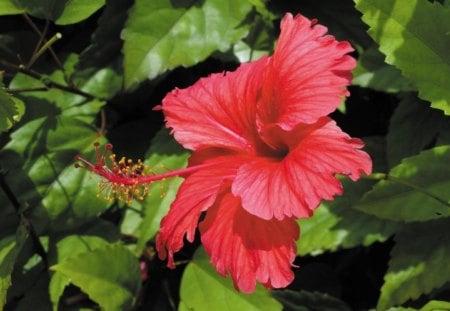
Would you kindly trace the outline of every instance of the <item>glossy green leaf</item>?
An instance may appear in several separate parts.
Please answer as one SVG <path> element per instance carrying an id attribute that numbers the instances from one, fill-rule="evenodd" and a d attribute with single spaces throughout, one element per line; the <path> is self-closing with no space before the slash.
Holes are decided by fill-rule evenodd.
<path id="1" fill-rule="evenodd" d="M 86 19 L 94 13 L 104 5 L 105 0 L 60 0 L 56 1 L 52 0 L 15 0 L 14 3 L 17 7 L 22 8 L 29 14 L 39 18 L 52 20 L 59 25 L 64 25 L 76 23 Z"/>
<path id="2" fill-rule="evenodd" d="M 421 311 L 435 311 L 446 310 L 450 310 L 450 302 L 446 301 L 433 300 L 429 302 L 424 306 L 419 310 Z"/>
<path id="3" fill-rule="evenodd" d="M 21 202 L 25 202 L 25 206 L 32 207 L 31 214 L 34 224 L 38 229 L 67 230 L 95 219 L 100 212 L 105 210 L 110 204 L 97 196 L 97 185 L 98 179 L 85 171 L 74 167 L 74 156 L 79 153 L 88 157 L 92 156 L 94 141 L 104 142 L 91 127 L 82 122 L 72 118 L 62 117 L 44 117 L 31 121 L 14 132 L 11 136 L 11 141 L 5 146 L 0 154 L 0 163 L 7 165 L 9 172 L 6 178 L 8 183 Z"/>
<path id="4" fill-rule="evenodd" d="M 121 226 L 122 232 L 134 235 L 138 237 L 136 252 L 141 253 L 147 241 L 154 237 L 159 229 L 161 219 L 168 211 L 170 206 L 176 195 L 178 188 L 184 179 L 181 178 L 173 178 L 158 182 L 151 185 L 148 194 L 143 202 L 133 202 L 134 209 L 128 209 Z M 162 172 L 182 168 L 186 166 L 189 153 L 178 144 L 169 133 L 169 130 L 164 128 L 158 132 L 153 140 L 150 148 L 147 153 L 145 164 L 158 172 Z M 137 213 L 136 209 L 140 211 L 141 215 Z"/>
<path id="5" fill-rule="evenodd" d="M 393 115 L 390 122 L 387 138 L 387 155 L 390 168 L 391 167 L 400 163 L 403 158 L 417 154 L 424 149 L 432 145 L 437 139 L 440 133 L 446 126 L 450 126 L 450 119 L 446 117 L 438 111 L 429 108 L 428 104 L 420 100 L 411 94 L 403 98 Z"/>
<path id="6" fill-rule="evenodd" d="M 401 221 L 423 221 L 450 216 L 450 210 L 449 206 L 450 198 L 450 193 L 448 190 L 450 186 L 450 146 L 446 145 L 425 151 L 416 156 L 404 159 L 402 163 L 392 169 L 389 173 L 391 180 L 383 180 L 377 183 L 372 190 L 365 195 L 362 199 L 354 208 L 377 216 L 377 217 Z"/>
<path id="7" fill-rule="evenodd" d="M 14 0 L 3 0 L 1 1 L 0 2 L 0 15 L 9 15 L 20 14 L 24 13 L 24 10 L 16 5 Z"/>
<path id="8" fill-rule="evenodd" d="M 11 274 L 13 270 L 17 257 L 23 246 L 25 242 L 28 237 L 27 230 L 23 225 L 19 225 L 15 236 L 11 236 L 3 237 L 0 241 L 0 309 L 4 310 L 3 309 L 6 302 L 8 287 L 9 288 L 11 284 Z"/>
<path id="9" fill-rule="evenodd" d="M 450 90 L 449 86 L 450 68 L 450 54 L 448 50 L 450 43 L 450 37 L 448 33 L 450 29 L 450 9 L 442 7 L 438 2 L 431 3 L 423 0 L 355 0 L 357 9 L 363 13 L 363 21 L 369 25 L 369 34 L 379 45 L 381 50 L 386 56 L 386 62 L 393 65 L 402 71 L 403 75 L 411 80 L 417 87 L 421 98 L 431 102 L 432 107 L 443 110 L 446 115 L 450 115 Z"/>
<path id="10" fill-rule="evenodd" d="M 123 43 L 120 37 L 121 32 L 123 28 L 128 15 L 128 11 L 134 1 L 129 0 L 124 0 L 118 1 L 114 0 L 106 1 L 106 5 L 98 21 L 98 25 L 94 33 L 91 38 L 91 43 L 80 55 L 80 61 L 77 65 L 78 68 L 99 68 L 104 67 L 110 64 L 122 63 L 122 58 L 121 51 Z"/>
<path id="11" fill-rule="evenodd" d="M 129 13 L 129 17 L 122 35 L 124 42 L 124 64 L 125 88 L 135 87 L 138 83 L 148 78 L 152 79 L 164 72 L 179 66 L 191 66 L 203 60 L 216 50 L 224 51 L 230 48 L 232 43 L 236 42 L 245 35 L 246 29 L 239 26 L 251 9 L 251 5 L 247 1 L 231 0 L 180 1 L 158 0 L 151 1 L 137 0 Z"/>
<path id="12" fill-rule="evenodd" d="M 64 25 L 73 24 L 79 22 L 88 18 L 98 10 L 104 6 L 106 0 L 68 0 L 64 6 L 63 12 L 55 19 L 55 23 L 59 25 Z"/>
<path id="13" fill-rule="evenodd" d="M 450 223 L 449 219 L 443 219 L 422 223 L 405 226 L 404 230 L 399 232 L 395 238 L 396 243 L 391 253 L 391 259 L 389 264 L 389 268 L 384 278 L 385 282 L 382 287 L 377 309 L 383 310 L 390 306 L 402 304 L 408 300 L 418 298 L 420 295 L 429 293 L 433 289 L 438 288 L 450 281 L 450 266 L 447 261 L 450 256 L 450 233 L 449 229 Z"/>
<path id="14" fill-rule="evenodd" d="M 317 255 L 327 251 L 335 251 L 341 248 L 350 248 L 361 245 L 368 246 L 375 242 L 381 242 L 385 241 L 396 232 L 399 224 L 391 221 L 379 219 L 373 216 L 355 210 L 351 208 L 361 197 L 364 193 L 371 189 L 375 182 L 368 180 L 362 180 L 355 183 L 347 179 L 343 180 L 344 192 L 344 196 L 336 197 L 334 201 L 324 202 L 315 211 L 313 217 L 299 220 L 301 230 L 301 234 L 300 238 L 297 242 L 297 253 L 302 256 L 305 255 Z"/>
<path id="15" fill-rule="evenodd" d="M 261 286 L 257 286 L 255 292 L 251 295 L 240 293 L 234 288 L 231 279 L 220 276 L 210 263 L 208 256 L 202 248 L 196 251 L 193 259 L 186 268 L 182 277 L 180 293 L 180 299 L 186 310 L 215 310 L 219 311 L 250 310 L 281 310 L 282 306 L 274 299 L 270 295 L 268 291 Z"/>
<path id="16" fill-rule="evenodd" d="M 3 89 L 0 83 L 0 132 L 6 131 L 11 128 L 14 123 L 20 120 L 23 115 L 25 110 L 25 106 L 23 102 L 19 99 L 12 96 L 6 93 Z"/>
<path id="17" fill-rule="evenodd" d="M 135 300 L 141 284 L 139 263 L 137 258 L 127 249 L 123 246 L 119 245 L 114 245 L 108 247 L 91 250 L 69 258 L 51 267 L 51 269 L 61 273 L 71 280 L 71 282 L 82 290 L 104 310 L 129 310 L 135 304 Z"/>
<path id="18" fill-rule="evenodd" d="M 358 65 L 353 71 L 353 77 L 352 84 L 380 91 L 391 93 L 402 91 L 414 91 L 415 89 L 409 80 L 402 76 L 401 71 L 391 65 L 384 63 L 385 56 L 379 52 L 377 47 L 373 45 L 361 54 L 358 59 Z"/>
<path id="19" fill-rule="evenodd" d="M 108 246 L 108 242 L 101 238 L 94 236 L 71 235 L 57 242 L 54 258 L 55 263 L 61 263 L 77 256 L 80 254 L 100 248 L 104 248 Z M 58 271 L 56 271 L 51 278 L 49 288 L 50 299 L 53 305 L 53 310 L 57 311 L 60 298 L 63 293 L 66 286 L 70 284 L 71 280 L 64 274 Z"/>
<path id="20" fill-rule="evenodd" d="M 351 311 L 350 307 L 340 300 L 332 296 L 318 292 L 312 292 L 302 291 L 296 292 L 292 290 L 277 290 L 272 293 L 273 296 L 283 304 L 283 310 L 286 311 Z"/>
<path id="21" fill-rule="evenodd" d="M 27 104 L 27 110 L 30 114 L 29 118 L 45 115 L 45 116 L 61 114 L 78 118 L 89 123 L 93 121 L 96 115 L 105 103 L 104 100 L 108 99 L 117 94 L 121 88 L 122 81 L 117 72 L 112 68 L 107 67 L 98 69 L 94 72 L 73 72 L 79 61 L 78 55 L 74 54 L 69 54 L 65 60 L 64 65 L 65 71 L 51 68 L 45 68 L 48 73 L 44 76 L 42 81 L 20 73 L 16 75 L 9 85 L 11 89 L 30 88 L 44 88 L 48 86 L 49 90 L 44 92 L 40 91 L 21 93 L 20 96 Z M 69 88 L 69 90 L 63 90 L 51 86 L 50 81 L 58 83 Z M 67 80 L 76 86 L 74 92 L 71 92 Z M 87 94 L 86 96 L 76 94 L 77 89 Z"/>

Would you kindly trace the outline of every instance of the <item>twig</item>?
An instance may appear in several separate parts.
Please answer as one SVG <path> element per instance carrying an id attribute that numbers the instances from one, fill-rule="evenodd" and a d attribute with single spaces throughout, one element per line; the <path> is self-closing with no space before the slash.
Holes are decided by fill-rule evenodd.
<path id="1" fill-rule="evenodd" d="M 34 78 L 41 81 L 47 88 L 54 88 L 58 89 L 75 94 L 80 95 L 90 100 L 96 99 L 96 97 L 88 93 L 82 91 L 72 86 L 67 86 L 50 80 L 45 78 L 40 74 L 34 71 L 23 66 L 19 66 L 15 65 L 3 60 L 0 60 L 0 63 L 6 67 L 17 72 L 20 72 L 26 75 Z"/>
<path id="2" fill-rule="evenodd" d="M 33 54 L 29 62 L 25 67 L 25 68 L 29 69 L 34 63 L 43 53 L 51 48 L 51 44 L 52 45 L 58 40 L 62 38 L 62 36 L 60 33 L 56 33 L 50 40 L 44 40 L 46 41 L 44 45 L 41 47 L 34 53 Z"/>
<path id="3" fill-rule="evenodd" d="M 48 88 L 46 87 L 38 87 L 34 88 L 21 88 L 11 89 L 7 88 L 6 91 L 11 94 L 14 94 L 26 92 L 46 91 L 48 91 Z"/>
<path id="4" fill-rule="evenodd" d="M 47 41 L 45 38 L 46 33 L 48 28 L 49 22 L 50 21 L 46 20 L 46 25 L 44 29 L 44 32 L 41 32 L 36 25 L 27 14 L 22 15 L 28 23 L 39 36 L 40 37 L 40 41 L 38 43 L 36 50 L 39 50 L 40 46 L 43 42 L 47 43 Z M 73 83 L 71 79 L 66 75 L 65 69 L 62 63 L 54 51 L 52 47 L 49 47 L 48 50 L 50 53 L 55 62 L 59 68 L 63 73 L 64 77 L 65 80 L 68 85 L 73 87 Z M 28 65 L 27 68 L 28 68 L 32 65 Z"/>
<path id="5" fill-rule="evenodd" d="M 28 68 L 30 68 L 34 62 L 34 60 L 32 63 L 32 60 L 38 52 L 44 41 L 45 37 L 47 34 L 49 24 L 49 20 L 47 18 L 44 29 L 40 35 L 40 33 L 39 29 L 37 27 L 28 16 L 29 15 L 25 15 L 26 17 L 27 22 L 30 24 L 34 31 L 38 33 L 39 37 L 39 40 L 37 44 L 36 45 L 35 50 L 34 50 L 30 59 L 30 60 L 26 66 Z"/>

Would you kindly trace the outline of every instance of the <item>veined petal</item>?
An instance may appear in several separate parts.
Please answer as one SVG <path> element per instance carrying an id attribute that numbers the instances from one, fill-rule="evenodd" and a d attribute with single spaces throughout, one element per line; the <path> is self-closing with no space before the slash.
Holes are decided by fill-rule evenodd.
<path id="1" fill-rule="evenodd" d="M 262 79 L 262 72 L 268 59 L 264 57 L 259 61 L 243 64 L 234 72 L 215 74 L 201 79 L 191 87 L 182 90 L 177 89 L 168 94 L 163 101 L 162 108 L 166 118 L 166 126 L 173 128 L 175 139 L 186 148 L 193 150 L 210 146 L 225 147 L 242 150 L 252 149 L 254 138 L 257 136 L 255 122 L 257 98 Z"/>
<path id="2" fill-rule="evenodd" d="M 351 83 L 351 70 L 356 66 L 356 62 L 351 56 L 345 55 L 353 50 L 349 43 L 345 41 L 339 42 L 331 36 L 326 34 L 327 28 L 300 15 L 294 17 L 290 14 L 286 14 L 281 23 L 281 34 L 274 53 L 266 69 L 261 98 L 258 108 L 258 123 L 261 128 L 267 125 L 276 124 L 284 130 L 291 130 L 300 123 L 311 124 L 335 110 L 342 101 L 343 96 L 349 96 L 344 87 Z"/>
<path id="3" fill-rule="evenodd" d="M 243 292 L 250 293 L 254 291 L 257 281 L 261 283 L 268 288 L 279 288 L 287 286 L 295 278 L 291 268 L 296 255 L 296 248 L 295 241 L 299 236 L 299 228 L 294 219 L 286 219 L 282 221 L 274 220 L 267 221 L 252 215 L 243 210 L 240 203 L 240 199 L 232 195 L 229 188 L 226 188 L 217 199 L 215 204 L 207 211 L 205 219 L 199 224 L 202 242 L 205 248 L 218 272 L 224 276 L 230 274 L 237 289 Z"/>
<path id="4" fill-rule="evenodd" d="M 361 173 L 371 174 L 371 160 L 368 154 L 358 149 L 363 148 L 363 143 L 358 139 L 351 138 L 340 129 L 333 120 L 325 117 L 313 125 L 301 125 L 289 133 L 281 131 L 275 135 L 289 146 L 289 152 L 284 159 L 277 161 L 265 158 L 258 158 L 240 167 L 232 185 L 233 194 L 240 197 L 245 210 L 254 215 L 268 220 L 274 217 L 281 220 L 285 217 L 294 217 L 301 218 L 311 216 L 312 212 L 319 204 L 322 199 L 331 200 L 335 194 L 342 194 L 342 187 L 335 174 L 347 175 L 353 180 L 357 180 Z"/>
<path id="5" fill-rule="evenodd" d="M 178 251 L 183 247 L 183 242 L 185 235 L 188 241 L 192 242 L 195 237 L 195 232 L 200 214 L 207 209 L 213 204 L 220 189 L 225 180 L 230 180 L 235 176 L 237 169 L 242 161 L 238 157 L 230 156 L 217 157 L 207 162 L 213 166 L 203 168 L 187 177 L 180 187 L 168 213 L 162 220 L 160 230 L 156 240 L 156 246 L 160 259 L 165 260 L 168 256 L 168 266 L 174 268 L 173 254 Z M 204 158 L 208 152 L 203 152 L 198 156 L 194 153 L 192 157 L 196 162 L 198 158 Z"/>

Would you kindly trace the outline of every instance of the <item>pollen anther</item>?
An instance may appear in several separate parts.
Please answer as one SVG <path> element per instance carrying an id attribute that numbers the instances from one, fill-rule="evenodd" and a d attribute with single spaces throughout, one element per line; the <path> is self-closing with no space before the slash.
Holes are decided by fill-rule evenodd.
<path id="1" fill-rule="evenodd" d="M 116 199 L 130 204 L 134 199 L 139 200 L 143 200 L 147 194 L 150 188 L 149 183 L 139 183 L 139 177 L 156 175 L 149 166 L 144 164 L 141 159 L 134 161 L 125 157 L 121 157 L 119 161 L 116 160 L 116 155 L 112 153 L 108 155 L 112 150 L 112 144 L 106 144 L 104 150 L 100 150 L 100 144 L 95 141 L 94 146 L 96 154 L 96 163 L 92 163 L 79 155 L 75 156 L 75 167 L 84 169 L 99 175 L 104 178 L 98 184 L 98 192 L 97 197 L 103 196 L 105 199 L 112 202 Z"/>

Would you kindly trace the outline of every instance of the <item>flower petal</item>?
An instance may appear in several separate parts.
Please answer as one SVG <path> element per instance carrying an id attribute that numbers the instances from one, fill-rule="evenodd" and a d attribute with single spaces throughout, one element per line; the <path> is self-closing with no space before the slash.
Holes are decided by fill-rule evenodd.
<path id="1" fill-rule="evenodd" d="M 226 276 L 229 272 L 237 290 L 248 293 L 254 292 L 257 280 L 268 288 L 279 288 L 287 286 L 295 278 L 291 268 L 296 255 L 296 248 L 295 241 L 299 236 L 299 228 L 294 219 L 286 219 L 282 221 L 273 220 L 267 221 L 251 215 L 242 209 L 239 198 L 232 196 L 229 188 L 224 190 L 217 199 L 215 204 L 207 211 L 205 219 L 199 224 L 202 242 L 214 265 L 220 274 Z"/>
<path id="2" fill-rule="evenodd" d="M 173 128 L 175 139 L 188 149 L 195 150 L 209 146 L 228 147 L 235 149 L 246 150 L 252 147 L 254 138 L 257 136 L 255 127 L 256 103 L 258 94 L 262 79 L 262 72 L 268 59 L 264 57 L 258 61 L 241 65 L 236 71 L 211 75 L 201 79 L 191 87 L 184 89 L 175 89 L 164 98 L 162 108 L 166 117 L 166 126 Z"/>
<path id="3" fill-rule="evenodd" d="M 239 157 L 229 156 L 215 157 L 209 161 L 202 161 L 212 166 L 203 168 L 187 177 L 180 187 L 167 215 L 162 219 L 159 233 L 156 240 L 156 246 L 160 259 L 164 260 L 168 256 L 168 266 L 174 268 L 173 254 L 182 248 L 185 234 L 188 241 L 192 242 L 195 237 L 195 232 L 200 214 L 211 206 L 214 202 L 224 180 L 230 180 L 235 176 L 237 169 L 242 161 Z M 203 151 L 197 154 L 195 152 L 191 157 L 190 161 L 197 162 L 201 159 L 207 158 L 207 155 L 214 156 L 215 151 Z"/>
<path id="4" fill-rule="evenodd" d="M 324 117 L 317 124 L 306 126 L 299 126 L 291 132 L 280 131 L 272 135 L 288 145 L 289 151 L 286 157 L 278 162 L 265 158 L 258 158 L 240 167 L 232 185 L 232 191 L 234 195 L 241 197 L 243 208 L 253 215 L 266 219 L 290 217 L 302 218 L 311 216 L 312 212 L 319 204 L 322 199 L 331 200 L 335 194 L 342 194 L 342 187 L 335 174 L 347 175 L 353 180 L 357 180 L 361 173 L 371 174 L 371 158 L 364 152 L 358 149 L 364 145 L 359 139 L 353 139 L 343 132 L 331 119 Z"/>
<path id="5" fill-rule="evenodd" d="M 300 15 L 294 17 L 290 14 L 286 14 L 281 23 L 281 33 L 275 51 L 268 64 L 260 103 L 258 107 L 259 127 L 271 124 L 276 124 L 284 130 L 290 130 L 300 123 L 310 124 L 316 122 L 320 117 L 325 116 L 334 111 L 341 102 L 343 96 L 349 96 L 344 87 L 351 83 L 351 71 L 356 65 L 356 61 L 350 56 L 346 54 L 354 50 L 347 41 L 339 42 L 331 36 L 326 34 L 327 28 Z"/>

